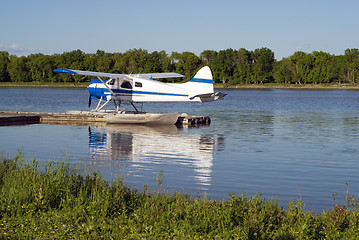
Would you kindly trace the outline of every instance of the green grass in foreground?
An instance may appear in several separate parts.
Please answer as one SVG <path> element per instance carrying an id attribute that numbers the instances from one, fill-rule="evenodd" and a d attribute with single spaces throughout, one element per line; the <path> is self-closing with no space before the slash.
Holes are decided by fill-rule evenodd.
<path id="1" fill-rule="evenodd" d="M 83 177 L 63 163 L 49 163 L 45 166 L 40 168 L 37 163 L 23 164 L 21 153 L 13 159 L 0 158 L 0 239 L 7 239 L 354 239 L 359 237 L 359 207 L 355 199 L 348 197 L 344 206 L 336 206 L 331 210 L 318 215 L 303 210 L 301 202 L 290 202 L 286 211 L 278 206 L 276 202 L 267 202 L 258 195 L 252 197 L 231 195 L 229 200 L 223 201 L 213 201 L 178 193 L 171 193 L 160 190 L 150 193 L 145 185 L 141 191 L 124 184 L 121 180 L 106 183 L 98 174 L 94 173 Z M 352 210 L 345 208 L 350 203 Z M 163 181 L 159 178 L 159 184 Z"/>

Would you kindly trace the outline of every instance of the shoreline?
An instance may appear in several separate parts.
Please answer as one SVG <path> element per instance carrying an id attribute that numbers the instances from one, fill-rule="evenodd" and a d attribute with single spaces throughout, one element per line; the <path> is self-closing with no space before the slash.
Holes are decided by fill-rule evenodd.
<path id="1" fill-rule="evenodd" d="M 312 90 L 319 89 L 331 89 L 333 90 L 338 89 L 359 90 L 359 85 L 314 85 L 310 84 L 304 85 L 263 85 L 255 84 L 253 85 L 232 85 L 228 86 L 218 85 L 214 85 L 215 88 L 222 89 L 314 89 Z"/>
<path id="2" fill-rule="evenodd" d="M 322 85 L 318 84 L 314 85 L 313 84 L 299 85 L 279 85 L 281 84 L 275 85 L 276 84 L 264 85 L 257 84 L 249 85 L 232 85 L 214 84 L 214 88 L 219 89 L 314 89 L 312 90 L 319 89 L 331 89 L 335 90 L 336 89 L 359 90 L 359 85 Z M 71 88 L 87 88 L 89 83 L 82 84 L 70 83 L 20 83 L 22 84 L 16 83 L 12 83 L 6 82 L 8 83 L 0 83 L 0 88 L 3 87 L 48 87 Z"/>

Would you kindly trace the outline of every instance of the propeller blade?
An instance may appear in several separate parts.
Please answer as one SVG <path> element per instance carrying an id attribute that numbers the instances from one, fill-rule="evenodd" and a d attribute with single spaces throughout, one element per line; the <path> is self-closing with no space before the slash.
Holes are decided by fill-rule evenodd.
<path id="1" fill-rule="evenodd" d="M 89 99 L 88 106 L 89 108 L 91 106 L 91 102 L 92 98 L 91 100 L 91 95 L 89 95 Z"/>

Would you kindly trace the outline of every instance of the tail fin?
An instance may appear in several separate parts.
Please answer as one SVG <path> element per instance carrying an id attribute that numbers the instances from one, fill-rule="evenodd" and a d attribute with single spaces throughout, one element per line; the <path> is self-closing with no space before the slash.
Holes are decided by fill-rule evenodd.
<path id="1" fill-rule="evenodd" d="M 195 99 L 199 100 L 201 102 L 207 102 L 214 101 L 218 99 L 223 99 L 223 97 L 228 94 L 216 92 L 214 92 L 213 80 L 212 73 L 209 67 L 205 66 L 206 67 L 202 67 L 190 81 L 182 84 L 181 86 L 186 89 L 190 90 L 194 94 L 188 98 L 191 100 L 197 101 Z"/>
<path id="2" fill-rule="evenodd" d="M 209 67 L 207 66 L 203 66 L 205 67 L 202 67 L 190 81 L 190 82 L 194 82 L 207 83 L 213 84 L 213 79 L 211 71 Z"/>
<path id="3" fill-rule="evenodd" d="M 184 84 L 185 87 L 192 90 L 193 91 L 197 92 L 197 94 L 209 94 L 214 92 L 213 81 L 212 73 L 209 67 L 205 66 L 200 69 L 190 81 Z"/>

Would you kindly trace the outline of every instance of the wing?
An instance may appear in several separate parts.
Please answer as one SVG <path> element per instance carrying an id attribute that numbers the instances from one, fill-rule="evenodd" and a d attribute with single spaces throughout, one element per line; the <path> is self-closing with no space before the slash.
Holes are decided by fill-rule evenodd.
<path id="1" fill-rule="evenodd" d="M 63 69 L 54 69 L 53 72 L 58 73 L 70 74 L 77 75 L 81 75 L 98 77 L 115 78 L 119 78 L 132 79 L 128 77 L 128 75 L 121 74 L 107 73 L 100 72 L 84 71 L 79 70 Z"/>
<path id="2" fill-rule="evenodd" d="M 134 74 L 133 75 L 125 74 L 106 73 L 100 72 L 84 71 L 80 70 L 64 69 L 54 69 L 53 72 L 58 73 L 70 74 L 77 75 L 81 75 L 99 77 L 113 78 L 117 78 L 132 79 L 132 77 L 136 77 L 148 79 L 154 78 L 169 78 L 180 77 L 184 77 L 184 75 L 172 72 L 166 73 L 154 73 Z"/>
<path id="3" fill-rule="evenodd" d="M 185 76 L 177 73 L 171 72 L 167 72 L 169 73 L 148 73 L 140 74 L 128 75 L 126 76 L 131 76 L 143 78 L 148 79 L 155 78 L 153 79 L 166 78 L 172 78 L 183 77 Z"/>

